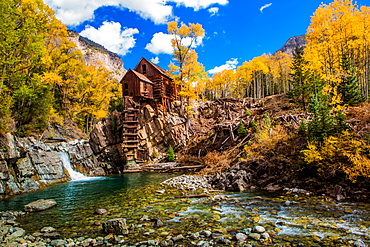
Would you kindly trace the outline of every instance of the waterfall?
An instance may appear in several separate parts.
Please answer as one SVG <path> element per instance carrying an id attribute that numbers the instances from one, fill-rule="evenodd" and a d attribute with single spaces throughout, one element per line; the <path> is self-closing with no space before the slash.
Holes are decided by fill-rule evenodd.
<path id="1" fill-rule="evenodd" d="M 90 177 L 83 174 L 74 170 L 73 169 L 71 166 L 69 157 L 68 153 L 64 152 L 60 152 L 59 154 L 62 161 L 64 167 L 65 167 L 69 174 L 70 175 L 71 181 L 83 181 L 100 179 L 100 177 Z"/>

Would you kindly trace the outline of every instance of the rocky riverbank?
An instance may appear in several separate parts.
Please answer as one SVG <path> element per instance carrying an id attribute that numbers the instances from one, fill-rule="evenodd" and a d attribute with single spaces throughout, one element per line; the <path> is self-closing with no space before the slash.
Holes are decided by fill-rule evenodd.
<path id="1" fill-rule="evenodd" d="M 285 214 L 294 210 L 315 207 L 314 211 L 319 210 L 320 198 L 316 199 L 308 192 L 296 189 L 287 189 L 277 197 L 253 196 L 240 197 L 240 195 L 214 191 L 210 186 L 206 177 L 183 175 L 169 179 L 157 186 L 145 189 L 150 191 L 150 198 L 134 197 L 140 200 L 147 200 L 141 205 L 147 205 L 142 209 L 136 207 L 131 211 L 132 204 L 120 204 L 119 208 L 124 211 L 129 210 L 128 214 L 122 215 L 113 208 L 101 208 L 89 212 L 93 220 L 86 222 L 85 228 L 75 229 L 81 233 L 94 225 L 90 231 L 93 235 L 86 234 L 78 236 L 68 235 L 58 226 L 48 223 L 28 232 L 19 222 L 29 221 L 30 217 L 43 213 L 35 212 L 0 212 L 0 246 L 132 246 L 252 246 L 366 246 L 367 238 L 363 235 L 351 232 L 343 233 L 334 229 L 338 227 L 331 219 L 315 218 L 307 212 L 305 218 L 299 214 L 292 218 Z M 362 207 L 355 207 L 357 212 L 352 211 L 349 206 L 334 203 L 322 203 L 322 208 L 331 207 L 337 212 L 343 210 L 351 214 L 360 214 Z M 287 229 L 301 229 L 306 233 L 302 235 L 291 235 L 286 233 Z M 329 232 L 323 235 L 319 231 Z M 273 216 L 273 220 L 265 221 Z"/>

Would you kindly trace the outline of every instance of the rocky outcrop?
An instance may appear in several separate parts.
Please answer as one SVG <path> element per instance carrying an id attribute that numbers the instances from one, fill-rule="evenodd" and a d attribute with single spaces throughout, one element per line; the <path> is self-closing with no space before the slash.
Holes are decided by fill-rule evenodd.
<path id="1" fill-rule="evenodd" d="M 94 65 L 96 66 L 99 62 L 103 66 L 109 71 L 112 72 L 114 78 L 118 81 L 120 81 L 125 73 L 126 73 L 126 69 L 123 68 L 124 64 L 120 57 L 116 54 L 107 50 L 102 46 L 88 39 L 81 36 L 77 33 L 73 31 L 69 31 L 69 40 L 75 43 L 78 49 L 80 49 L 84 57 L 86 64 L 90 65 Z"/>
<path id="2" fill-rule="evenodd" d="M 174 113 L 157 113 L 148 103 L 140 108 L 138 133 L 139 141 L 139 147 L 141 150 L 145 150 L 147 159 L 151 161 L 163 161 L 167 156 L 168 147 L 172 146 L 176 150 L 178 150 L 185 146 L 187 142 L 185 127 L 185 119 L 180 117 Z M 125 162 L 125 157 L 123 152 L 122 135 L 124 131 L 123 114 L 115 111 L 110 117 L 101 122 L 96 125 L 90 134 L 90 140 L 91 148 L 99 161 L 106 162 L 116 169 L 115 172 L 122 172 Z"/>
<path id="3" fill-rule="evenodd" d="M 307 43 L 306 38 L 305 40 L 305 35 L 299 35 L 301 36 L 296 36 L 288 39 L 288 40 L 284 45 L 283 47 L 278 50 L 289 55 L 289 56 L 293 57 L 294 52 L 297 46 L 298 47 L 302 47 L 306 45 Z"/>
<path id="4" fill-rule="evenodd" d="M 104 175 L 110 170 L 105 163 L 101 163 L 94 156 L 89 143 L 82 140 L 76 140 L 68 142 L 54 143 L 45 143 L 32 137 L 24 138 L 18 138 L 8 133 L 0 137 L 0 198 L 31 191 L 39 189 L 52 184 L 67 181 L 69 178 L 59 154 L 61 152 L 67 152 L 70 157 L 72 167 L 88 175 Z"/>

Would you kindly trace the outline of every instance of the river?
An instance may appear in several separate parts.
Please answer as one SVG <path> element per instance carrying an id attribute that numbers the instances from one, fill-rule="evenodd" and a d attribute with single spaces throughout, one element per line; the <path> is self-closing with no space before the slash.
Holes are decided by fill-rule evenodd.
<path id="1" fill-rule="evenodd" d="M 136 242 L 150 238 L 159 238 L 167 235 L 180 234 L 185 235 L 203 230 L 219 231 L 231 239 L 237 232 L 241 232 L 258 225 L 265 227 L 272 237 L 274 243 L 286 244 L 294 246 L 302 242 L 306 246 L 345 246 L 352 241 L 362 239 L 366 244 L 370 235 L 370 209 L 368 203 L 338 202 L 322 197 L 315 197 L 302 194 L 270 193 L 261 191 L 257 192 L 233 193 L 211 193 L 208 197 L 194 198 L 185 198 L 177 191 L 168 188 L 164 194 L 155 192 L 160 189 L 158 183 L 174 176 L 170 174 L 142 173 L 106 177 L 102 179 L 72 182 L 53 185 L 45 189 L 17 196 L 0 201 L 0 210 L 22 210 L 25 204 L 40 199 L 55 199 L 59 206 L 43 212 L 31 213 L 17 220 L 28 233 L 39 231 L 43 226 L 52 226 L 65 237 L 95 236 L 106 236 L 102 231 L 101 223 L 106 220 L 121 217 L 126 218 L 131 230 L 127 240 Z M 164 223 L 164 227 L 157 229 L 153 228 L 151 223 L 147 223 L 140 221 L 143 215 L 151 217 L 159 217 Z M 109 214 L 97 215 L 93 212 L 99 208 L 104 208 L 108 210 Z"/>

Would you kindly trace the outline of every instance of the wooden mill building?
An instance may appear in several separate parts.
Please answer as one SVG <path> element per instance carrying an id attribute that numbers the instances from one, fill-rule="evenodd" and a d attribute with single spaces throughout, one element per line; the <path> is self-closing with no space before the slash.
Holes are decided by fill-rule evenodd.
<path id="1" fill-rule="evenodd" d="M 157 109 L 161 107 L 164 111 L 168 111 L 171 107 L 171 103 L 179 98 L 178 94 L 180 90 L 179 86 L 174 84 L 173 79 L 169 76 L 168 72 L 143 57 L 133 70 L 129 69 L 121 81 L 123 94 L 124 97 L 130 97 L 137 103 L 145 102 L 150 104 Z"/>
<path id="2" fill-rule="evenodd" d="M 129 69 L 121 80 L 125 108 L 123 113 L 124 117 L 123 150 L 126 156 L 126 160 L 127 164 L 136 163 L 142 161 L 147 160 L 145 150 L 140 149 L 138 135 L 140 107 L 140 103 L 147 103 L 157 110 L 169 111 L 173 101 L 179 99 L 180 86 L 176 85 L 173 80 L 166 71 L 155 64 L 144 58 L 142 58 L 136 66 L 134 70 Z"/>

